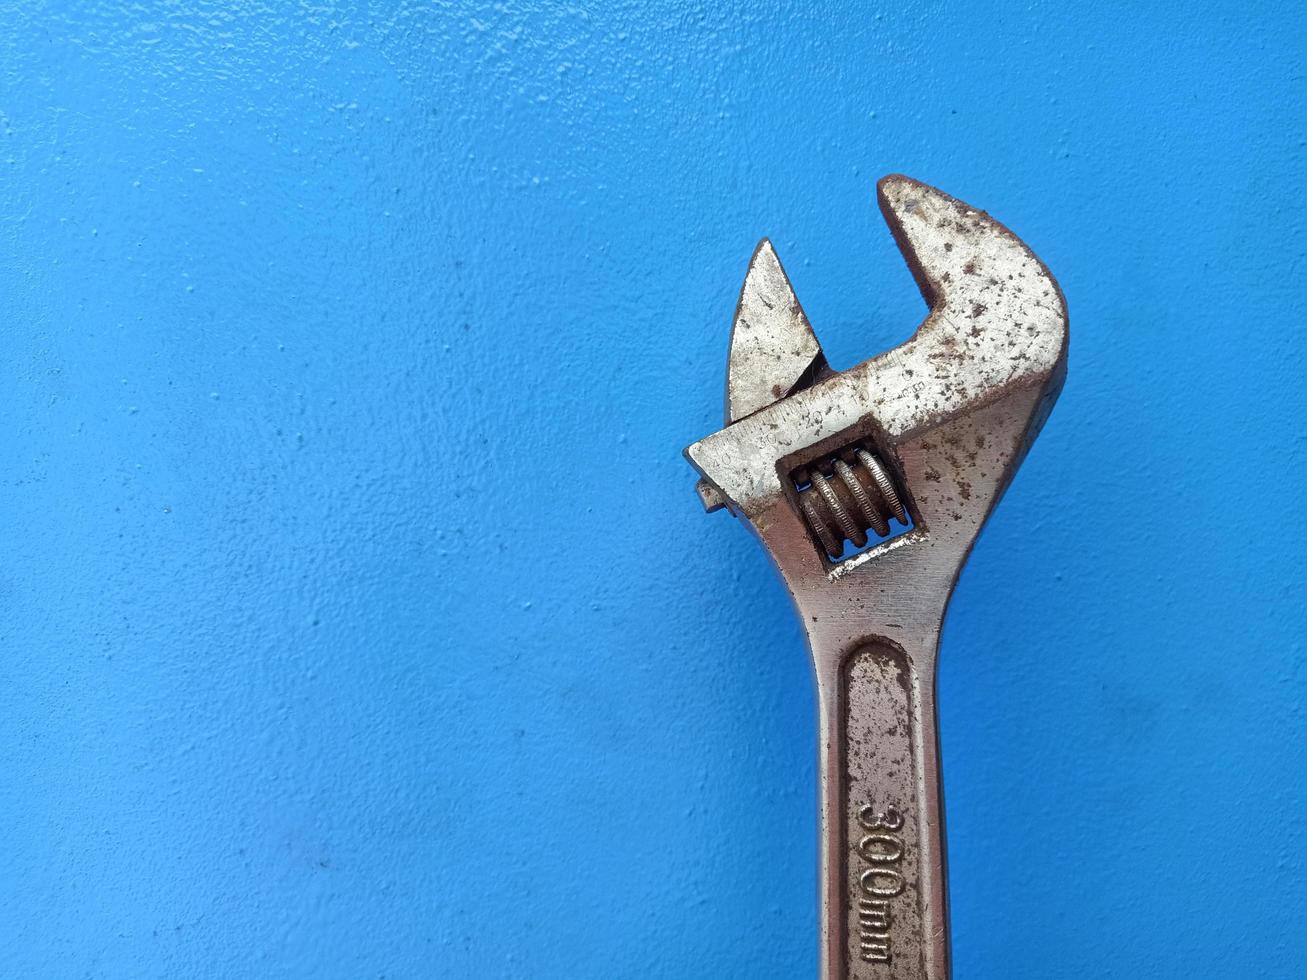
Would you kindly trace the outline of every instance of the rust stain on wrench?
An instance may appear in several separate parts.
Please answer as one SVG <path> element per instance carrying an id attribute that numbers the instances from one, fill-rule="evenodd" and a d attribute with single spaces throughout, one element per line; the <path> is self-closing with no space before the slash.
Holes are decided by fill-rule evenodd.
<path id="1" fill-rule="evenodd" d="M 728 369 L 726 427 L 687 448 L 686 456 L 702 476 L 697 489 L 707 510 L 725 507 L 751 524 L 783 575 L 804 623 L 816 673 L 820 727 L 821 977 L 825 980 L 943 980 L 950 975 L 945 847 L 935 706 L 937 642 L 950 593 L 972 544 L 1053 406 L 1065 375 L 1067 340 L 1066 302 L 1050 272 L 1016 236 L 988 215 L 917 181 L 895 174 L 878 184 L 880 206 L 931 310 L 910 341 L 842 373 L 831 371 L 770 243 L 763 241 L 752 259 L 735 318 Z"/>

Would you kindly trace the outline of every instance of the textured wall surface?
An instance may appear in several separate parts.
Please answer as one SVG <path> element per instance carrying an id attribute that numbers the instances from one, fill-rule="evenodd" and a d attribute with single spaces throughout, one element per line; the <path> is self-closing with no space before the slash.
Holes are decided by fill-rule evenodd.
<path id="1" fill-rule="evenodd" d="M 664 3 L 660 2 L 4 3 L 0 23 L 0 424 L 4 545 L 0 566 L 0 977 L 800 978 L 815 972 L 814 723 L 808 660 L 782 588 L 747 531 L 726 515 L 702 516 L 680 448 L 719 425 L 729 318 L 755 240 L 770 234 L 834 363 L 844 367 L 909 336 L 925 309 L 873 205 L 873 179 L 899 169 L 987 208 L 1025 238 L 1061 279 L 1073 315 L 1070 378 L 1058 408 L 965 570 L 945 634 L 940 681 L 958 978 L 1300 977 L 1307 951 L 1303 425 L 1307 15 L 1295 4 Z"/>

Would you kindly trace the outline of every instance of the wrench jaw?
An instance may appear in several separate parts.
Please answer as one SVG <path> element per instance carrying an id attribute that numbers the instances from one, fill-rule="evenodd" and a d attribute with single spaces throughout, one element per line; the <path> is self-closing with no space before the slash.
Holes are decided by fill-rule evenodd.
<path id="1" fill-rule="evenodd" d="M 810 594 L 820 602 L 843 582 L 856 589 L 865 567 L 891 565 L 913 592 L 936 585 L 946 568 L 945 596 L 976 535 L 1045 420 L 1065 376 L 1067 333 L 1066 303 L 1051 273 L 1011 231 L 984 213 L 911 178 L 892 174 L 877 185 L 880 207 L 931 310 L 908 342 L 842 373 L 831 373 L 771 245 L 764 240 L 753 257 L 737 310 L 728 369 L 727 427 L 685 449 L 688 460 L 703 475 L 699 490 L 710 510 L 721 503 L 752 526 L 777 564 L 803 613 Z M 916 529 L 904 538 L 836 563 L 825 556 L 798 507 L 790 472 L 833 449 L 869 437 L 897 475 Z M 918 559 L 905 556 L 928 547 L 934 572 L 918 583 Z M 986 411 L 984 428 L 958 422 Z"/>
<path id="2" fill-rule="evenodd" d="M 950 973 L 943 821 L 935 715 L 935 678 L 939 635 L 952 588 L 975 540 L 1049 413 L 1066 376 L 1067 320 L 1063 296 L 1048 270 L 1014 234 L 986 214 L 917 181 L 894 174 L 878 184 L 880 206 L 931 310 L 909 342 L 842 373 L 831 373 L 774 253 L 765 241 L 755 254 L 737 312 L 728 376 L 727 427 L 687 448 L 685 455 L 702 476 L 699 489 L 706 506 L 724 505 L 752 527 L 782 574 L 805 627 L 817 681 L 821 766 L 821 974 L 824 980 L 944 980 Z M 830 559 L 801 509 L 792 475 L 797 468 L 854 443 L 871 444 L 894 476 L 912 518 L 912 531 L 848 558 Z"/>
<path id="3" fill-rule="evenodd" d="M 770 241 L 763 238 L 751 259 L 733 321 L 727 372 L 725 414 L 728 425 L 806 386 L 811 380 L 827 370 L 823 352 Z"/>

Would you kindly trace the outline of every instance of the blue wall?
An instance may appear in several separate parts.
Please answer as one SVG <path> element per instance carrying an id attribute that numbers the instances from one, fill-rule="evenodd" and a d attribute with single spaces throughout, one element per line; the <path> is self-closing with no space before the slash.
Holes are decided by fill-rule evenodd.
<path id="1" fill-rule="evenodd" d="M 1095 4 L 277 3 L 4 3 L 0 31 L 0 331 L 3 553 L 0 563 L 0 977 L 791 978 L 815 974 L 814 723 L 808 662 L 782 588 L 743 526 L 700 511 L 681 447 L 718 427 L 730 313 L 755 240 L 772 235 L 834 364 L 847 366 L 908 337 L 924 307 L 873 205 L 873 179 L 900 169 L 990 210 L 1024 236 L 1061 279 L 1073 315 L 1070 377 L 1061 402 L 965 572 L 946 628 L 941 684 L 958 978 L 1298 977 L 1307 951 L 1303 423 L 1307 14 L 1290 4 Z"/>

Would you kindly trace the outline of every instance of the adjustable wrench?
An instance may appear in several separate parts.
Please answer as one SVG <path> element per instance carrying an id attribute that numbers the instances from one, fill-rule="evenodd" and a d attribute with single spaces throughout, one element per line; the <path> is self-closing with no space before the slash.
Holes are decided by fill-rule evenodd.
<path id="1" fill-rule="evenodd" d="M 831 370 L 770 243 L 760 243 L 745 278 L 733 326 L 727 375 L 726 427 L 685 449 L 702 478 L 696 488 L 707 511 L 725 507 L 752 527 L 779 568 L 804 623 L 817 681 L 820 761 L 820 974 L 823 980 L 945 980 L 950 974 L 945 845 L 936 718 L 936 649 L 949 596 L 972 544 L 1051 410 L 1066 374 L 1067 316 L 1063 296 L 1051 273 L 1015 235 L 988 215 L 922 183 L 894 174 L 878 183 L 879 206 L 931 309 L 908 342 L 842 373 Z"/>

